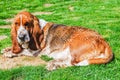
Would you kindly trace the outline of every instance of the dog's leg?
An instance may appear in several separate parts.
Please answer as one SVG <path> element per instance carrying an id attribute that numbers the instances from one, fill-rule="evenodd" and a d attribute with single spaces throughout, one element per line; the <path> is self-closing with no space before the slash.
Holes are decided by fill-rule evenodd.
<path id="1" fill-rule="evenodd" d="M 3 56 L 6 57 L 10 58 L 20 56 L 37 56 L 35 55 L 40 53 L 40 50 L 35 50 L 35 51 L 28 49 L 23 49 L 23 51 L 17 54 L 14 54 L 11 50 L 11 48 L 6 48 L 2 50 L 1 53 L 3 53 Z"/>
<path id="2" fill-rule="evenodd" d="M 15 54 L 14 54 L 10 51 L 8 52 L 3 54 L 3 57 L 9 57 L 7 58 L 17 57 L 19 55 Z"/>
<path id="3" fill-rule="evenodd" d="M 0 50 L 2 51 L 0 52 L 4 54 L 1 56 L 6 57 L 10 57 L 8 58 L 16 57 L 18 55 L 13 53 L 12 54 L 11 47 L 8 47 L 6 48 L 2 50 Z"/>
<path id="4" fill-rule="evenodd" d="M 2 50 L 1 49 L 1 53 L 5 53 L 9 51 L 11 51 L 11 47 L 8 47 L 6 48 Z"/>
<path id="5" fill-rule="evenodd" d="M 28 56 L 38 56 L 35 54 L 39 54 L 40 50 L 34 50 L 36 51 L 29 49 L 25 49 L 18 55 L 21 56 L 21 55 Z"/>

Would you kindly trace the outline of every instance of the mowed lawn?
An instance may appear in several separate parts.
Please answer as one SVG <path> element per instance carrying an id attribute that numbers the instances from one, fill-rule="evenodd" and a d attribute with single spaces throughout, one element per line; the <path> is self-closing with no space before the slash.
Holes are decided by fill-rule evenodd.
<path id="1" fill-rule="evenodd" d="M 18 68 L 7 70 L 0 70 L 0 80 L 120 80 L 120 0 L 0 0 L 0 25 L 9 25 L 12 23 L 4 21 L 9 18 L 13 18 L 15 14 L 19 12 L 24 10 L 28 11 L 32 13 L 38 13 L 35 15 L 39 18 L 41 18 L 51 22 L 55 22 L 55 23 L 68 25 L 75 26 L 82 26 L 96 31 L 104 37 L 105 39 L 110 45 L 113 51 L 114 55 L 114 60 L 107 64 L 97 65 L 91 65 L 82 67 L 78 67 L 74 66 L 75 67 L 61 68 L 60 69 L 53 71 L 47 71 L 43 65 L 35 67 L 31 66 L 25 67 L 25 66 Z M 0 41 L 0 50 L 8 46 L 11 46 L 10 33 L 10 29 L 4 29 L 0 28 L 0 36 L 3 35 L 9 36 L 5 39 Z"/>

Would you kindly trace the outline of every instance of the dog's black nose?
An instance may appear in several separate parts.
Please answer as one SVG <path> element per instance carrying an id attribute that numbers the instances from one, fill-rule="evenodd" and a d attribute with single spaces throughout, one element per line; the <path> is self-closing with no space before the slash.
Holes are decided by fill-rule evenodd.
<path id="1" fill-rule="evenodd" d="M 24 41 L 25 39 L 25 35 L 22 34 L 18 36 L 21 41 Z"/>

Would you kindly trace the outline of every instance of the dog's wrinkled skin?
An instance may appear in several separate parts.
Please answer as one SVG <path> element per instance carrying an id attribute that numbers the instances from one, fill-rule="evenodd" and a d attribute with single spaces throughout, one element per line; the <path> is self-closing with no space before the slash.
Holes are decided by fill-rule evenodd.
<path id="1" fill-rule="evenodd" d="M 39 24 L 39 19 L 33 15 L 28 12 L 24 11 L 19 13 L 15 16 L 15 17 L 11 27 L 11 32 L 12 46 L 11 50 L 7 51 L 7 49 L 6 49 L 2 51 L 6 54 L 3 56 L 8 57 L 13 57 L 15 55 L 17 56 L 21 54 L 23 55 L 32 56 L 37 52 L 37 53 L 41 50 L 40 46 L 40 42 L 42 38 L 40 36 L 42 33 L 42 31 Z"/>

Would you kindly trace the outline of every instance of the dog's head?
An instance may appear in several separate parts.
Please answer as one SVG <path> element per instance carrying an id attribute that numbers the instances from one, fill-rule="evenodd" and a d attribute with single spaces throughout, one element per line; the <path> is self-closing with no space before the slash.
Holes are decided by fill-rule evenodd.
<path id="1" fill-rule="evenodd" d="M 41 40 L 40 36 L 42 33 L 42 31 L 39 24 L 39 19 L 30 13 L 25 11 L 23 12 L 21 12 L 16 15 L 14 21 L 12 25 L 11 33 L 12 39 L 12 52 L 15 53 L 19 53 L 22 49 L 23 48 L 28 48 L 28 47 L 34 50 L 39 49 L 40 49 L 40 38 Z"/>

